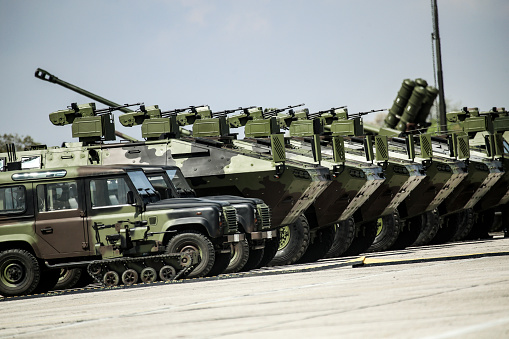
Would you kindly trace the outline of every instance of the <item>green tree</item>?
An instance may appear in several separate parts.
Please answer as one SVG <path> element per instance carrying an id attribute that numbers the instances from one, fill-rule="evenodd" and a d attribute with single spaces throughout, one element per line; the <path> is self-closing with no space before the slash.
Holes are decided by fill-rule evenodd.
<path id="1" fill-rule="evenodd" d="M 14 143 L 15 147 L 17 151 L 21 151 L 30 146 L 37 145 L 38 143 L 34 141 L 32 137 L 30 136 L 20 136 L 17 134 L 2 134 L 4 135 L 0 135 L 0 152 L 5 152 L 7 151 L 6 144 L 9 144 Z"/>

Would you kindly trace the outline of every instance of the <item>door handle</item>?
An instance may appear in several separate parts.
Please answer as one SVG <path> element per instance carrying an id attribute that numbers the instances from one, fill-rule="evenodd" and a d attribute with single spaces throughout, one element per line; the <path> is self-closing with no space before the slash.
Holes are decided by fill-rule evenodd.
<path id="1" fill-rule="evenodd" d="M 52 234 L 53 232 L 53 228 L 49 227 L 48 227 L 41 229 L 41 233 L 44 234 Z"/>

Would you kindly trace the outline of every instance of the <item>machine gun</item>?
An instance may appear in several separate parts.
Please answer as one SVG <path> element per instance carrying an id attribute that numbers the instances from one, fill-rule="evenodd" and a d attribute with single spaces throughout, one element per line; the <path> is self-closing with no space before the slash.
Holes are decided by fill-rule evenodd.
<path id="1" fill-rule="evenodd" d="M 309 119 L 319 118 L 320 117 L 325 114 L 329 114 L 333 116 L 335 116 L 340 110 L 344 111 L 347 107 L 346 104 L 345 106 L 333 107 L 327 110 L 324 110 L 309 114 Z"/>
<path id="2" fill-rule="evenodd" d="M 248 107 L 239 107 L 235 109 L 225 110 L 217 112 L 213 112 L 212 115 L 212 117 L 217 118 L 215 117 L 220 117 L 224 116 L 225 117 L 229 114 L 234 113 L 238 111 L 243 111 L 244 114 L 248 115 L 250 114 L 249 110 L 256 107 L 257 106 L 250 106 Z"/>
<path id="3" fill-rule="evenodd" d="M 273 109 L 266 112 L 263 112 L 263 117 L 264 119 L 272 117 L 287 110 L 306 105 L 303 103 L 301 104 L 290 106 L 288 106 L 284 108 L 278 109 Z"/>
<path id="4" fill-rule="evenodd" d="M 87 144 L 100 141 L 108 141 L 115 140 L 115 128 L 111 113 L 116 110 L 121 110 L 132 106 L 139 105 L 142 103 L 119 105 L 102 109 L 96 109 L 95 103 L 91 103 L 79 105 L 73 102 L 67 109 L 54 112 L 49 115 L 50 121 L 57 126 L 63 126 L 68 124 L 72 124 L 72 136 Z"/>

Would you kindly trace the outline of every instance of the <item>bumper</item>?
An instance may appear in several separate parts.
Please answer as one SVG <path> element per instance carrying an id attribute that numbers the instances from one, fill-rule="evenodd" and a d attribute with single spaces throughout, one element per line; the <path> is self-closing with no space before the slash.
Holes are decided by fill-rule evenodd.
<path id="1" fill-rule="evenodd" d="M 254 232 L 250 233 L 251 237 L 252 241 L 253 240 L 272 239 L 277 237 L 277 230 L 268 230 L 270 231 L 266 231 Z"/>
<path id="2" fill-rule="evenodd" d="M 244 240 L 245 240 L 245 234 L 243 233 L 238 233 L 231 235 L 227 235 L 227 237 L 226 242 L 230 243 L 234 242 L 238 242 Z"/>

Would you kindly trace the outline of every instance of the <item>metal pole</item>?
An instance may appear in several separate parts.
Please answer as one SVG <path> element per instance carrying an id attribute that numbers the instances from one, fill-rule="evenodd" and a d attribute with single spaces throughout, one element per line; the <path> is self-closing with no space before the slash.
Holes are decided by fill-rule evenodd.
<path id="1" fill-rule="evenodd" d="M 438 13 L 437 0 L 432 0 L 433 5 L 434 27 L 434 36 L 436 49 L 437 67 L 437 72 L 439 95 L 439 131 L 444 134 L 447 132 L 446 111 L 444 90 L 443 81 L 443 75 L 441 55 L 441 48 L 439 32 L 439 24 Z"/>

